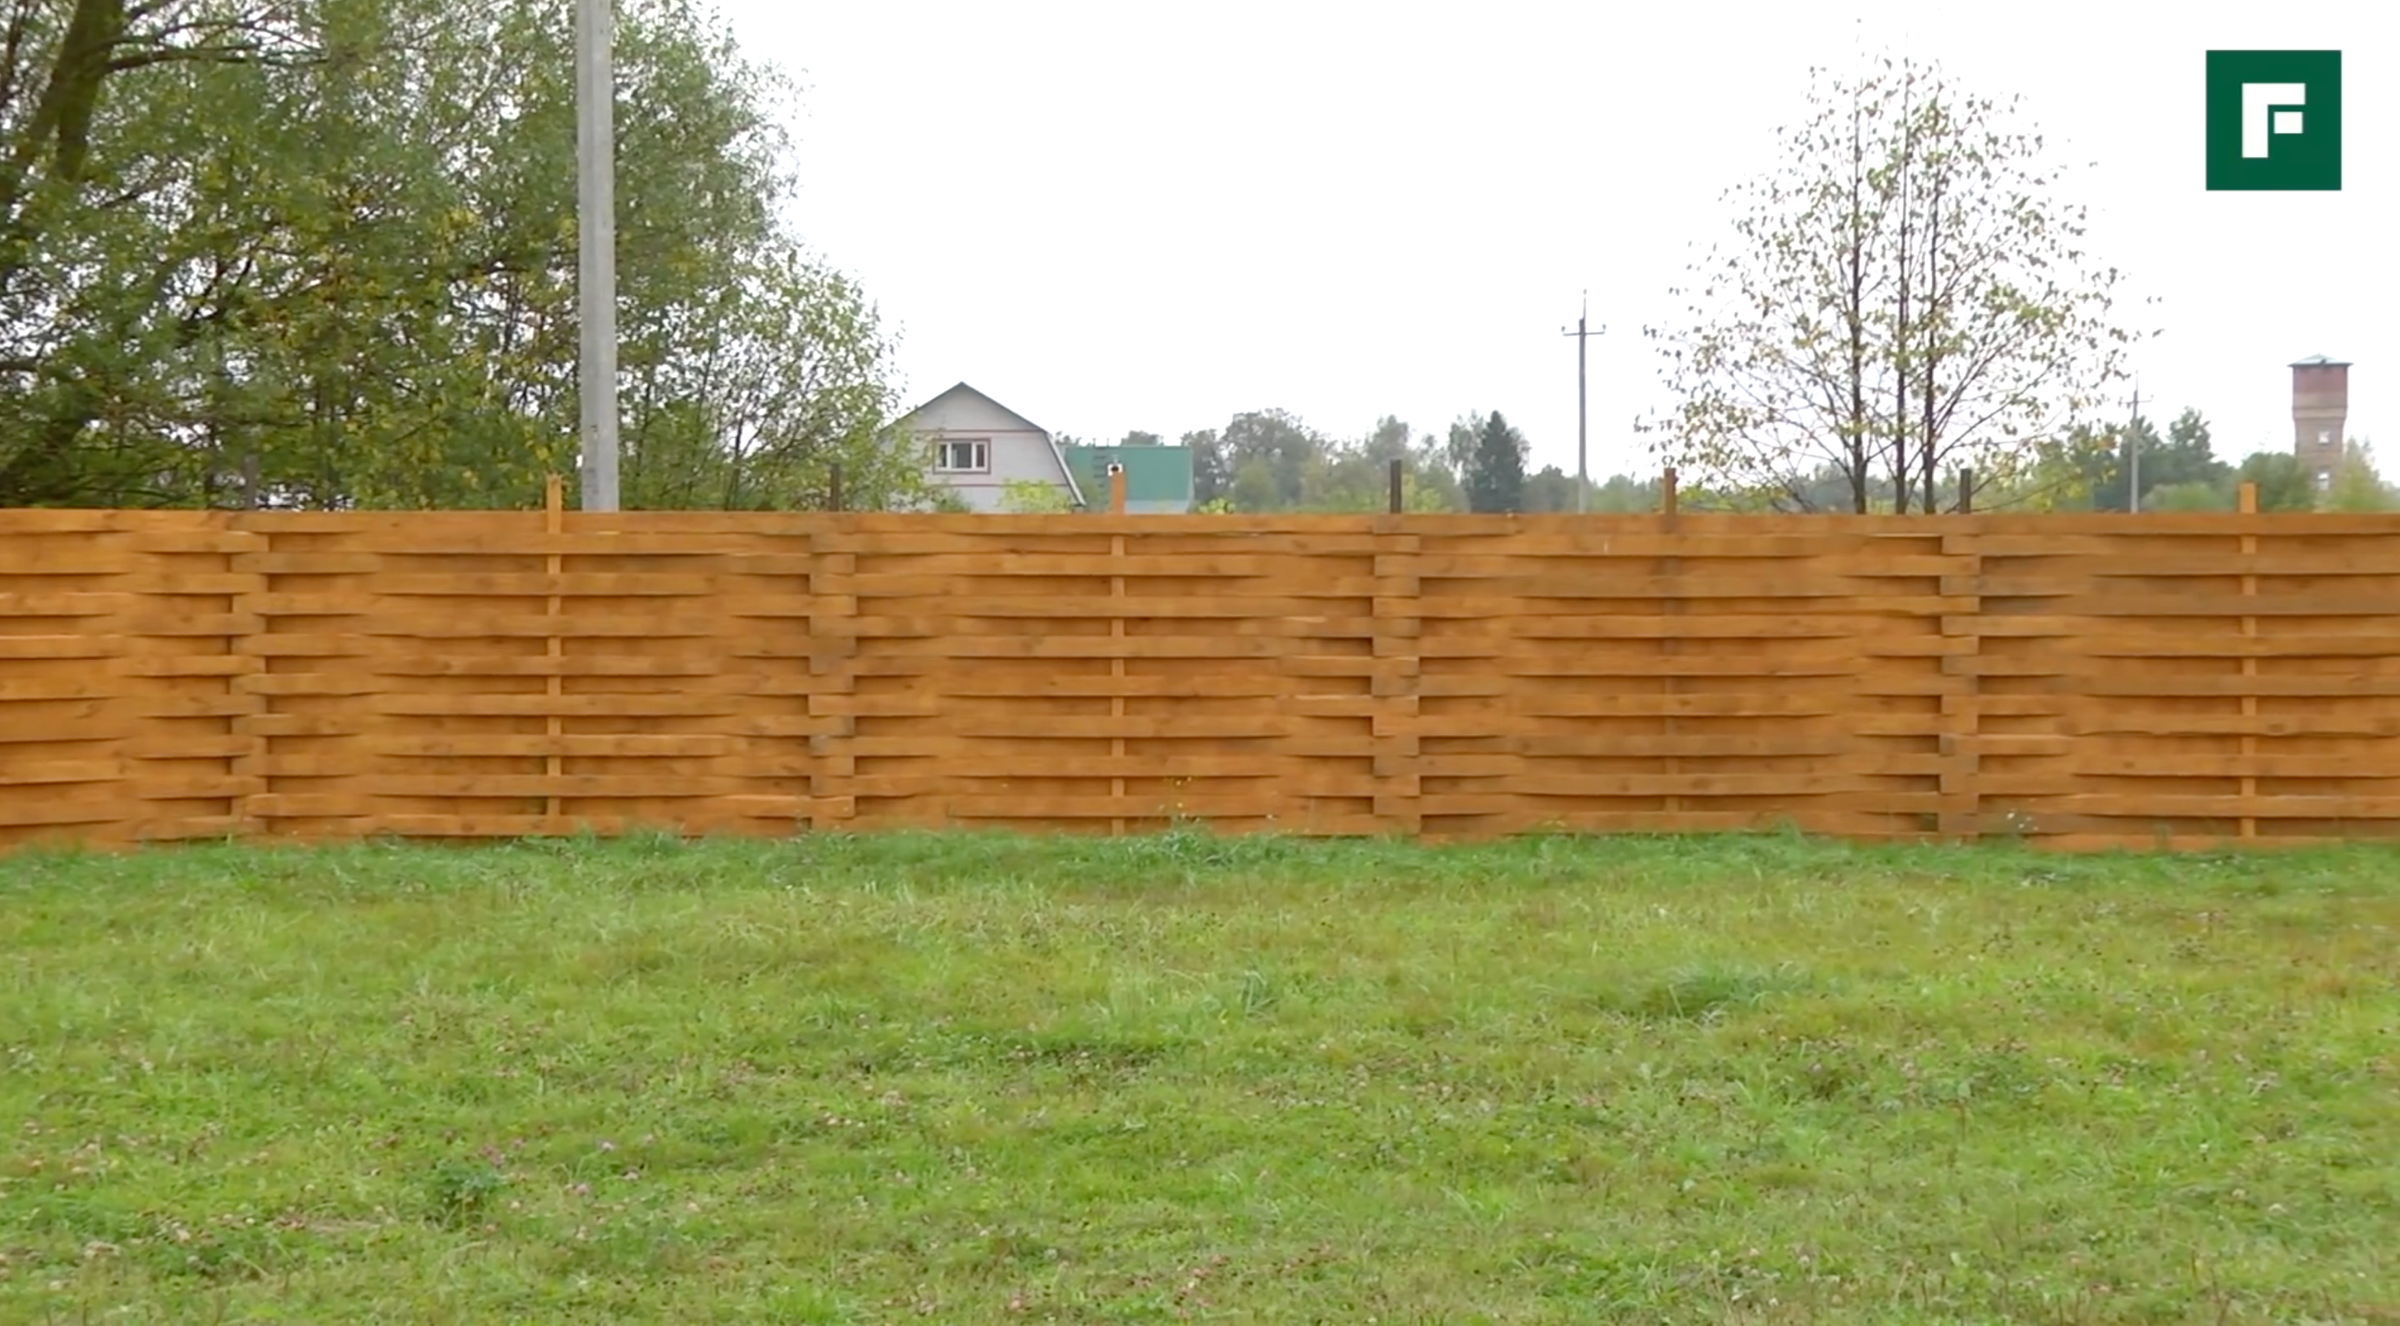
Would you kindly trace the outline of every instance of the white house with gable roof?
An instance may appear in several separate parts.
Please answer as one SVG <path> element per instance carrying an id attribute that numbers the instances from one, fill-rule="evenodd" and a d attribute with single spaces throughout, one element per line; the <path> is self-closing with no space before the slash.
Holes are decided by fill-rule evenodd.
<path id="1" fill-rule="evenodd" d="M 1028 480 L 1063 489 L 1076 507 L 1085 504 L 1078 484 L 1052 434 L 962 381 L 911 411 L 899 423 L 899 429 L 927 448 L 930 481 L 956 495 L 971 511 L 1000 512 L 1006 483 Z"/>

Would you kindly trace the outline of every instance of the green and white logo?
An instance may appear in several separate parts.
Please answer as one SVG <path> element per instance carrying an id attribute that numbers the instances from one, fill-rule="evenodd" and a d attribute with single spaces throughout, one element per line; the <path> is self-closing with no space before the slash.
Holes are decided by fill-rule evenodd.
<path id="1" fill-rule="evenodd" d="M 2339 51 L 2211 51 L 2207 53 L 2206 186 L 2209 191 L 2339 191 L 2342 168 L 2340 58 Z"/>

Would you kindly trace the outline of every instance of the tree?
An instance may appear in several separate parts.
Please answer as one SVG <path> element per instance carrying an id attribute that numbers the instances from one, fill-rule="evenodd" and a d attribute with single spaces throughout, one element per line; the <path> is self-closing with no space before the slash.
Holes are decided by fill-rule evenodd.
<path id="1" fill-rule="evenodd" d="M 1576 510 L 1576 478 L 1567 474 L 1557 465 L 1549 465 L 1525 478 L 1523 508 L 1529 513 L 1544 514 L 1572 512 Z"/>
<path id="2" fill-rule="evenodd" d="M 1638 479 L 1625 475 L 1616 475 L 1600 485 L 1591 502 L 1590 509 L 1595 512 L 1614 514 L 1637 514 L 1658 512 L 1663 507 L 1663 480 L 1659 478 Z"/>
<path id="3" fill-rule="evenodd" d="M 2358 439 L 2350 439 L 2322 505 L 2327 510 L 2354 513 L 2371 513 L 2393 510 L 2394 494 L 2384 482 L 2375 466 L 2370 445 Z"/>
<path id="4" fill-rule="evenodd" d="M 1221 501 L 1230 501 L 1233 477 L 1232 470 L 1217 430 L 1201 430 L 1183 433 L 1179 443 L 1190 450 L 1193 464 L 1195 506 L 1204 506 Z"/>
<path id="5" fill-rule="evenodd" d="M 1159 434 L 1137 430 L 1126 433 L 1121 444 L 1125 447 L 1162 446 L 1162 439 Z"/>
<path id="6" fill-rule="evenodd" d="M 1584 480 L 1586 512 L 1601 514 L 1645 514 L 1659 511 L 1664 493 L 1661 477 L 1638 478 L 1620 473 L 1599 481 Z M 1554 464 L 1526 477 L 1522 510 L 1528 513 L 1573 513 L 1576 509 L 1577 478 Z"/>
<path id="7" fill-rule="evenodd" d="M 1244 412 L 1231 419 L 1219 437 L 1237 479 L 1237 489 L 1247 481 L 1250 497 L 1236 497 L 1243 510 L 1289 510 L 1302 504 L 1304 477 L 1311 461 L 1324 452 L 1325 440 L 1295 417 L 1279 409 Z"/>
<path id="8" fill-rule="evenodd" d="M 692 323 L 684 352 L 649 364 L 633 379 L 648 393 L 629 433 L 621 481 L 625 504 L 631 507 L 757 509 L 812 507 L 829 491 L 832 466 L 841 466 L 845 505 L 856 510 L 922 508 L 932 501 L 916 445 L 887 427 L 900 406 L 887 375 L 891 350 L 873 309 L 855 283 L 792 250 L 765 256 L 747 280 L 747 298 L 728 302 Z"/>
<path id="9" fill-rule="evenodd" d="M 2130 489 L 2135 456 L 2146 480 L 2151 478 L 2160 460 L 2161 442 L 2155 426 L 2147 418 L 2136 416 L 2126 423 L 2103 431 L 2104 449 L 2085 457 L 2090 477 L 2087 487 L 2090 510 L 2105 512 L 2126 512 L 2131 510 Z"/>
<path id="10" fill-rule="evenodd" d="M 1402 465 L 1404 510 L 1428 512 L 1463 510 L 1465 504 L 1458 480 L 1439 446 L 1430 437 L 1418 438 L 1406 422 L 1389 415 L 1381 417 L 1367 436 L 1328 444 L 1309 466 L 1304 476 L 1301 508 L 1320 511 L 1379 512 L 1389 510 L 1389 471 L 1395 460 Z"/>
<path id="11" fill-rule="evenodd" d="M 1270 409 L 1237 414 L 1224 429 L 1185 433 L 1181 441 L 1193 450 L 1195 501 L 1202 504 L 1227 497 L 1242 511 L 1287 510 L 1302 504 L 1304 480 L 1310 464 L 1324 452 L 1324 440 L 1285 411 Z"/>
<path id="12" fill-rule="evenodd" d="M 1006 514 L 1062 514 L 1073 511 L 1073 504 L 1066 489 L 1057 484 L 1027 479 L 1010 479 L 1003 482 L 1000 511 Z"/>
<path id="13" fill-rule="evenodd" d="M 2199 486 L 2213 488 L 2224 487 L 2231 478 L 2232 467 L 2215 457 L 2210 431 L 2205 419 L 2196 408 L 2186 407 L 2169 427 L 2166 443 L 2155 462 L 2145 458 L 2140 466 L 2143 484 L 2159 488 Z M 2149 505 L 2146 490 L 2145 507 Z"/>
<path id="14" fill-rule="evenodd" d="M 2159 485 L 2150 489 L 2144 498 L 2142 510 L 2165 513 L 2216 512 L 2233 510 L 2236 498 L 2228 490 L 2231 484 L 2196 480 Z"/>
<path id="15" fill-rule="evenodd" d="M 1522 511 L 1525 491 L 1526 439 L 1497 412 L 1486 415 L 1470 416 L 1452 424 L 1447 456 L 1460 475 L 1470 510 L 1477 513 Z"/>
<path id="16" fill-rule="evenodd" d="M 2057 176 L 2040 165 L 2041 138 L 2006 128 L 1994 102 L 1958 91 L 1937 68 L 1888 61 L 1856 80 L 1818 74 L 1809 116 L 1781 135 L 1785 167 L 1734 190 L 1736 245 L 1698 267 L 1684 326 L 1644 330 L 1659 347 L 1679 406 L 1647 424 L 1656 452 L 1697 484 L 1753 492 L 1780 509 L 1818 509 L 1815 476 L 1828 466 L 1844 479 L 1850 511 L 1872 510 L 1876 477 L 1888 482 L 1895 511 L 1941 508 L 1945 480 L 1964 467 L 1999 491 L 2019 485 L 2040 457 L 2040 439 L 2056 437 L 2097 408 L 2106 385 L 2122 377 L 2124 349 L 2134 337 L 2111 321 L 2116 269 L 2099 267 L 2083 252 L 2084 210 L 2051 200 Z"/>
<path id="17" fill-rule="evenodd" d="M 1259 513 L 1289 509 L 1295 503 L 1287 501 L 1272 464 L 1264 457 L 1253 457 L 1242 462 L 1236 474 L 1229 494 L 1235 510 L 1247 513 Z"/>
<path id="18" fill-rule="evenodd" d="M 1417 436 L 1406 421 L 1383 415 L 1368 434 L 1335 440 L 1282 410 L 1261 410 L 1237 414 L 1223 429 L 1185 432 L 1181 442 L 1193 452 L 1195 510 L 1223 510 L 1256 513 L 1292 511 L 1377 512 L 1389 510 L 1391 462 L 1402 463 L 1404 505 L 1410 511 L 1456 511 L 1467 506 L 1461 480 L 1447 448 L 1430 436 Z"/>
<path id="19" fill-rule="evenodd" d="M 1413 509 L 1457 509 L 1461 504 L 1456 477 L 1432 438 L 1416 439 L 1406 423 L 1386 415 L 1367 437 L 1335 441 L 1282 410 L 1260 410 L 1238 414 L 1223 429 L 1184 433 L 1182 442 L 1193 451 L 1196 507 L 1220 502 L 1245 513 L 1284 511 L 1383 511 L 1389 507 L 1389 462 L 1400 459 L 1410 476 L 1405 489 Z"/>
<path id="20" fill-rule="evenodd" d="M 63 25 L 47 22 L 60 0 L 0 0 L 18 21 L 0 62 L 0 156 L 31 173 L 0 172 L 0 208 L 19 222 L 0 265 L 0 504 L 214 504 L 253 458 L 274 502 L 318 506 L 522 506 L 538 501 L 544 472 L 572 467 L 576 425 L 575 138 L 571 7 L 544 0 L 79 0 Z M 624 495 L 628 505 L 783 506 L 819 501 L 837 461 L 852 505 L 914 505 L 928 500 L 920 466 L 890 438 L 890 342 L 858 286 L 810 255 L 779 218 L 792 187 L 774 106 L 783 86 L 687 0 L 620 0 L 618 168 Z M 79 24 L 97 13 L 95 32 L 117 31 L 104 79 L 53 76 L 76 65 Z M 55 90 L 93 99 L 74 153 L 58 146 Z"/>
<path id="21" fill-rule="evenodd" d="M 2186 408 L 2161 437 L 2152 421 L 2138 416 L 2112 433 L 2107 450 L 2085 456 L 2089 477 L 2089 503 L 2092 510 L 2120 512 L 2132 510 L 2131 487 L 2137 473 L 2142 489 L 2141 509 L 2171 509 L 2152 502 L 2152 494 L 2166 488 L 2195 487 L 2230 492 L 2231 467 L 2214 457 L 2209 427 L 2197 409 Z"/>
<path id="22" fill-rule="evenodd" d="M 2311 477 L 2301 466 L 2296 455 L 2288 451 L 2253 453 L 2241 463 L 2234 475 L 2234 482 L 2255 484 L 2258 511 L 2266 512 L 2295 512 L 2315 509 L 2317 497 Z"/>
<path id="23" fill-rule="evenodd" d="M 1976 508 L 1985 512 L 2053 513 L 2091 510 L 2095 492 L 2111 472 L 2118 447 L 2116 432 L 2080 422 L 2056 435 L 2034 441 L 2029 462 L 2006 480 L 1998 483 L 1977 482 Z"/>
<path id="24" fill-rule="evenodd" d="M 105 470 L 103 486 L 141 483 L 160 457 L 123 429 L 113 402 L 151 376 L 141 316 L 174 271 L 179 249 L 161 243 L 158 216 L 177 212 L 189 176 L 179 168 L 229 109 L 191 92 L 216 67 L 319 61 L 307 28 L 271 4 L 202 0 L 0 0 L 0 283 L 0 507 L 93 496 L 86 470 Z"/>

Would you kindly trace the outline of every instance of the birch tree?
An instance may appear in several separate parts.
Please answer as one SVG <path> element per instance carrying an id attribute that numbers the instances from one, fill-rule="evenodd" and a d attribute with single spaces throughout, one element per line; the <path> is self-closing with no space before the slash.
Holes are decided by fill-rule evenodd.
<path id="1" fill-rule="evenodd" d="M 1875 510 L 1881 492 L 1898 512 L 1946 507 L 1950 475 L 1971 468 L 1979 488 L 2018 488 L 2047 447 L 2099 408 L 2137 336 L 2114 317 L 2119 274 L 2086 251 L 2086 211 L 2057 197 L 2061 174 L 2045 164 L 2042 137 L 2012 127 L 2014 110 L 1958 89 L 1935 67 L 1885 60 L 1862 78 L 1816 73 L 1808 115 L 1779 134 L 1781 167 L 1730 191 L 1733 243 L 1710 251 L 1675 294 L 1687 304 L 1678 324 L 1643 329 L 1659 350 L 1677 406 L 1643 423 L 1657 455 L 1694 481 L 1787 510 L 1824 510 L 1822 474 L 1837 471 L 1851 511 Z"/>

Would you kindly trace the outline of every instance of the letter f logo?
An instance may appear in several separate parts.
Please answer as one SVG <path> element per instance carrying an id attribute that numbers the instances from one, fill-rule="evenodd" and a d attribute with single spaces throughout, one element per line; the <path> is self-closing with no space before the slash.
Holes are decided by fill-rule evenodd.
<path id="1" fill-rule="evenodd" d="M 2303 112 L 2296 108 L 2306 104 L 2307 85 L 2298 83 L 2244 83 L 2241 87 L 2241 117 L 2242 157 L 2254 159 L 2270 157 L 2271 135 L 2299 135 L 2303 130 Z"/>
<path id="2" fill-rule="evenodd" d="M 2205 186 L 2212 191 L 2339 191 L 2343 160 L 2341 56 L 2339 51 L 2211 51 L 2206 58 Z"/>

